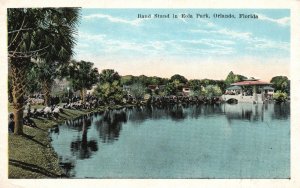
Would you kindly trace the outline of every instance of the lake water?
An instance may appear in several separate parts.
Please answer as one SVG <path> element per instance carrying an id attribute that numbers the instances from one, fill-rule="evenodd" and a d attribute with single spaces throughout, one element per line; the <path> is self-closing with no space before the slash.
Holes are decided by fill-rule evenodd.
<path id="1" fill-rule="evenodd" d="M 59 156 L 62 166 L 70 177 L 75 178 L 290 178 L 290 104 L 221 104 L 219 105 L 180 106 L 123 109 L 93 114 L 67 122 L 55 129 L 51 130 L 52 145 Z"/>

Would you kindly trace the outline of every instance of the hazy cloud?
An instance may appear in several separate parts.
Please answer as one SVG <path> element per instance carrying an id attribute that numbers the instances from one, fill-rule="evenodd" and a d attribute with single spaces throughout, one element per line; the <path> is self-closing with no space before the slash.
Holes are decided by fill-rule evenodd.
<path id="1" fill-rule="evenodd" d="M 143 20 L 147 20 L 145 19 L 139 19 L 129 20 L 121 18 L 110 16 L 112 15 L 102 14 L 90 14 L 92 15 L 83 16 L 83 19 L 87 20 L 100 19 L 106 19 L 111 22 L 114 23 L 119 23 L 126 24 L 134 26 L 138 26 Z"/>
<path id="2" fill-rule="evenodd" d="M 290 23 L 290 17 L 285 17 L 278 19 L 271 18 L 266 16 L 266 15 L 256 13 L 254 14 L 258 15 L 258 19 L 261 20 L 267 21 L 278 24 L 278 25 L 283 26 L 288 26 Z"/>

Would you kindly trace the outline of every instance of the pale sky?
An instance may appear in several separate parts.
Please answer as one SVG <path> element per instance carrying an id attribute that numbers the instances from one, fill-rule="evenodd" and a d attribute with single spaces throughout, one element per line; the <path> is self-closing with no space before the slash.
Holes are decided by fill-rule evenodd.
<path id="1" fill-rule="evenodd" d="M 279 9 L 270 10 L 264 9 L 192 9 L 82 9 L 82 18 L 79 26 L 75 60 L 92 61 L 99 70 L 110 68 L 114 69 L 122 75 L 140 75 L 170 77 L 175 74 L 181 74 L 189 79 L 194 78 L 225 79 L 230 71 L 250 77 L 257 77 L 268 82 L 273 76 L 282 75 L 289 76 L 290 56 L 290 15 L 289 10 Z M 240 13 L 258 15 L 259 19 L 221 19 L 213 18 L 213 13 L 220 14 L 234 14 L 237 18 Z M 175 14 L 179 16 L 184 13 L 194 15 L 193 19 L 186 18 L 182 19 L 154 19 L 153 14 Z M 211 19 L 195 19 L 196 13 L 210 15 Z M 138 19 L 137 14 L 151 14 L 153 19 Z"/>

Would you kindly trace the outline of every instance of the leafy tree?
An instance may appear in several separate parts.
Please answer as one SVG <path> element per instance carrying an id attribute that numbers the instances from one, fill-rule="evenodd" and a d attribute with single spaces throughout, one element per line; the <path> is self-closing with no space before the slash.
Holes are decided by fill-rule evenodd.
<path id="1" fill-rule="evenodd" d="M 196 91 L 202 90 L 201 89 L 201 85 L 202 87 L 201 82 L 201 81 L 197 79 L 193 79 L 188 81 L 188 85 L 190 86 L 191 90 Z"/>
<path id="2" fill-rule="evenodd" d="M 83 103 L 85 103 L 86 99 L 85 100 L 86 91 L 87 89 L 91 89 L 93 85 L 97 83 L 99 79 L 99 73 L 97 68 L 93 68 L 94 64 L 91 62 L 82 61 L 78 62 L 74 61 L 71 61 L 69 68 L 69 79 L 74 90 L 80 90 L 81 100 L 82 98 Z"/>
<path id="3" fill-rule="evenodd" d="M 227 87 L 227 86 L 224 80 L 216 80 L 216 83 L 215 84 L 220 87 L 220 88 L 222 92 L 223 93 L 224 93 Z M 244 80 L 243 78 L 242 80 Z"/>
<path id="4" fill-rule="evenodd" d="M 111 69 L 104 69 L 100 74 L 100 82 L 97 86 L 95 90 L 95 94 L 99 97 L 101 98 L 107 103 L 111 101 L 117 102 L 121 102 L 123 97 L 123 92 L 121 87 L 120 86 L 121 77 L 120 77 L 118 73 Z"/>
<path id="5" fill-rule="evenodd" d="M 165 85 L 168 81 L 168 79 L 155 76 L 151 77 L 148 77 L 148 80 L 149 84 L 154 85 Z"/>
<path id="6" fill-rule="evenodd" d="M 275 90 L 276 91 L 281 91 L 286 93 L 290 93 L 290 79 L 289 81 L 288 77 L 284 76 L 276 76 L 272 78 L 270 82 L 272 83 Z"/>
<path id="7" fill-rule="evenodd" d="M 58 61 L 63 62 L 69 59 L 73 52 L 73 47 L 75 43 L 74 35 L 76 32 L 76 26 L 79 16 L 79 8 L 36 8 L 32 9 L 28 8 L 13 8 L 8 10 L 7 14 L 8 20 L 8 62 L 11 68 L 12 90 L 14 114 L 15 128 L 15 134 L 23 134 L 23 119 L 24 97 L 26 90 L 26 81 L 31 59 L 52 59 L 52 62 Z"/>
<path id="8" fill-rule="evenodd" d="M 185 84 L 189 81 L 183 76 L 178 74 L 173 75 L 170 79 L 170 82 L 173 82 L 177 80 L 179 83 Z"/>
<path id="9" fill-rule="evenodd" d="M 27 81 L 26 94 L 29 95 L 33 94 L 37 92 L 40 92 L 42 87 L 41 88 L 41 83 L 39 82 L 38 73 L 36 69 L 36 65 L 37 67 L 36 63 L 35 65 L 33 65 L 29 71 L 27 78 Z"/>
<path id="10" fill-rule="evenodd" d="M 181 91 L 183 87 L 188 81 L 185 77 L 178 74 L 176 74 L 172 76 L 167 84 L 165 88 L 165 93 L 170 94 L 177 95 L 179 90 L 180 91 Z"/>
<path id="11" fill-rule="evenodd" d="M 135 83 L 131 85 L 131 92 L 130 92 L 132 96 L 136 98 L 138 101 L 142 100 L 145 94 L 146 93 L 145 88 L 141 83 Z"/>
<path id="12" fill-rule="evenodd" d="M 225 80 L 225 82 L 227 85 L 227 86 L 233 83 L 241 81 L 246 79 L 248 78 L 242 75 L 235 74 L 231 71 L 228 75 Z"/>
<path id="13" fill-rule="evenodd" d="M 201 79 L 200 82 L 203 87 L 205 87 L 209 85 L 216 85 L 218 82 L 218 80 L 206 79 Z"/>
<path id="14" fill-rule="evenodd" d="M 164 89 L 166 94 L 169 95 L 176 95 L 177 91 L 177 87 L 175 83 L 176 82 L 170 82 L 166 84 L 165 89 Z"/>
<path id="15" fill-rule="evenodd" d="M 199 90 L 193 90 L 190 92 L 190 96 L 199 96 L 197 97 L 201 96 L 205 96 L 205 89 L 203 88 Z"/>
<path id="16" fill-rule="evenodd" d="M 52 86 L 54 82 L 54 79 L 57 78 L 60 72 L 59 69 L 60 65 L 58 62 L 48 63 L 45 61 L 37 61 L 30 71 L 30 76 L 28 77 L 32 80 L 37 79 L 30 84 L 30 88 L 31 92 L 41 90 L 44 95 L 44 105 L 49 107 L 50 103 L 50 95 Z"/>
<path id="17" fill-rule="evenodd" d="M 206 86 L 203 93 L 204 95 L 205 96 L 210 99 L 213 97 L 217 97 L 222 95 L 222 92 L 219 86 L 213 85 L 210 85 Z"/>
<path id="18" fill-rule="evenodd" d="M 116 81 L 120 82 L 121 80 L 121 78 L 119 74 L 112 69 L 106 69 L 102 70 L 102 71 L 100 75 L 100 83 L 106 83 L 104 82 L 112 83 Z"/>
<path id="19" fill-rule="evenodd" d="M 148 77 L 144 75 L 139 75 L 141 76 L 136 77 L 135 82 L 136 84 L 138 82 L 144 85 L 144 86 L 148 86 L 150 83 Z"/>
<path id="20" fill-rule="evenodd" d="M 159 84 L 162 85 L 166 85 L 169 81 L 169 79 L 167 78 L 160 78 L 160 80 Z"/>
<path id="21" fill-rule="evenodd" d="M 122 84 L 120 85 L 132 85 L 134 82 L 134 76 L 130 75 L 125 75 L 127 76 L 122 76 L 121 79 L 120 83 Z"/>
<path id="22" fill-rule="evenodd" d="M 281 102 L 285 102 L 286 101 L 288 97 L 287 93 L 283 92 L 282 92 L 279 90 L 274 93 L 273 98 L 276 102 L 280 103 Z"/>
<path id="23" fill-rule="evenodd" d="M 111 83 L 107 82 L 99 84 L 97 86 L 95 89 L 95 95 L 99 97 L 104 100 L 105 103 L 107 104 L 112 101 L 115 102 L 120 103 L 122 100 L 123 96 L 123 92 L 121 87 L 120 86 L 118 81 L 115 81 Z"/>
<path id="24" fill-rule="evenodd" d="M 234 83 L 235 76 L 233 72 L 231 70 L 230 72 L 227 76 L 225 80 L 225 83 L 228 85 L 232 84 L 233 83 Z"/>

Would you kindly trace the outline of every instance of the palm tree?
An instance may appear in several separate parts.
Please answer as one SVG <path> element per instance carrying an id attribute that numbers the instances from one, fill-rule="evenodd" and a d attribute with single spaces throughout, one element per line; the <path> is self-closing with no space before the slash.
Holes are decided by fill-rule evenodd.
<path id="1" fill-rule="evenodd" d="M 65 62 L 72 56 L 73 52 L 72 50 L 75 43 L 74 35 L 76 32 L 76 24 L 78 23 L 79 15 L 79 8 L 36 8 L 32 9 L 28 8 L 14 8 L 12 9 L 8 9 L 8 62 L 11 68 L 12 84 L 12 90 L 15 126 L 15 134 L 23 134 L 23 125 L 22 123 L 23 119 L 24 97 L 26 83 L 26 79 L 30 63 L 33 59 L 38 60 L 52 60 L 51 62 L 57 61 L 61 62 Z"/>
<path id="2" fill-rule="evenodd" d="M 80 90 L 81 99 L 84 104 L 86 100 L 85 96 L 86 92 L 87 89 L 91 89 L 93 85 L 97 83 L 99 78 L 99 73 L 97 68 L 93 68 L 94 63 L 83 61 L 77 62 L 73 60 L 74 61 L 71 61 L 69 68 L 69 79 L 74 90 Z"/>
<path id="3" fill-rule="evenodd" d="M 105 83 L 103 82 L 113 83 L 115 81 L 120 81 L 121 78 L 119 74 L 112 69 L 105 69 L 101 71 L 100 78 L 100 82 Z"/>
<path id="4" fill-rule="evenodd" d="M 44 104 L 45 106 L 49 106 L 50 104 L 50 94 L 52 86 L 54 82 L 54 79 L 58 77 L 60 72 L 60 64 L 57 62 L 52 63 L 45 61 L 38 61 L 40 62 L 36 62 L 31 71 L 35 73 L 35 76 L 37 79 L 41 88 L 42 92 L 44 95 Z"/>

